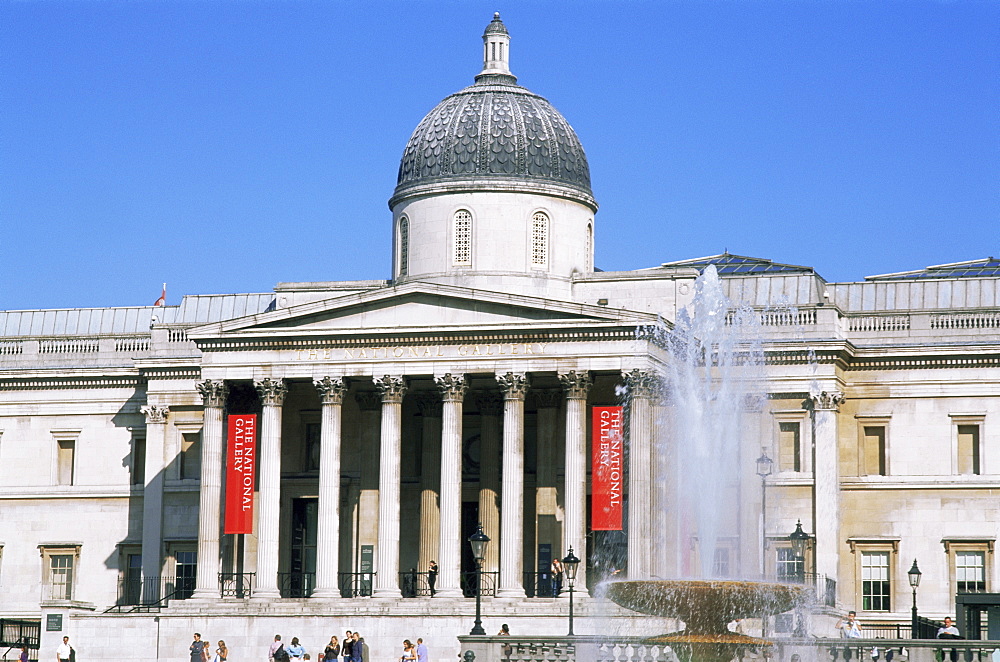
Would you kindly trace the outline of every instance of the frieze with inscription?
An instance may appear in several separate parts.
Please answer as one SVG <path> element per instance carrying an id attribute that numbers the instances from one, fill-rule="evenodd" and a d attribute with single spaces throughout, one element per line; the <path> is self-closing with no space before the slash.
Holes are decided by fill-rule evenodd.
<path id="1" fill-rule="evenodd" d="M 330 348 L 298 349 L 291 352 L 294 361 L 339 361 L 421 359 L 512 356 L 531 356 L 544 355 L 549 343 L 493 343 L 449 345 L 379 346 L 344 348 Z"/>

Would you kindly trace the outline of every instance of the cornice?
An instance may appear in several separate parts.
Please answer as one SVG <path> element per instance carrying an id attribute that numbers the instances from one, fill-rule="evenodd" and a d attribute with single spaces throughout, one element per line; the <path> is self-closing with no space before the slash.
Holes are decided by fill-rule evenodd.
<path id="1" fill-rule="evenodd" d="M 124 388 L 138 388 L 145 385 L 147 379 L 138 375 L 130 376 L 56 376 L 50 377 L 0 378 L 0 391 L 48 390 L 88 388 L 93 389 Z"/>

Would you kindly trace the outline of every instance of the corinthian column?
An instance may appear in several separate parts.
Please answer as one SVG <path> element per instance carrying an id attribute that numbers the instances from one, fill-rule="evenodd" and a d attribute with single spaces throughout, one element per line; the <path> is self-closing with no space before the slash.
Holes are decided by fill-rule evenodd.
<path id="1" fill-rule="evenodd" d="M 269 598 L 280 597 L 277 578 L 280 536 L 280 490 L 282 405 L 288 390 L 283 380 L 266 378 L 254 383 L 262 404 L 260 449 L 258 453 L 259 467 L 259 501 L 256 587 L 253 593 L 254 597 Z"/>
<path id="2" fill-rule="evenodd" d="M 504 407 L 502 469 L 500 557 L 500 585 L 496 596 L 524 598 L 523 575 L 523 544 L 524 432 L 524 400 L 528 385 L 525 373 L 510 373 L 495 376 L 504 394 Z"/>
<path id="3" fill-rule="evenodd" d="M 219 599 L 220 545 L 220 518 L 223 434 L 223 414 L 229 387 L 223 381 L 207 380 L 196 385 L 203 399 L 204 419 L 202 435 L 198 541 L 195 598 Z"/>
<path id="4" fill-rule="evenodd" d="M 815 553 L 816 573 L 832 578 L 837 578 L 839 563 L 839 532 L 840 508 L 839 504 L 840 478 L 838 451 L 838 423 L 837 416 L 840 406 L 845 400 L 844 394 L 838 391 L 825 391 L 811 397 L 814 420 L 814 503 L 815 521 L 813 527 L 816 538 Z M 815 523 L 823 523 L 819 527 Z"/>
<path id="5" fill-rule="evenodd" d="M 320 452 L 320 471 L 318 507 L 316 585 L 311 597 L 331 598 L 340 596 L 338 582 L 339 560 L 341 435 L 342 405 L 347 386 L 343 378 L 327 377 L 313 381 L 322 401 Z"/>
<path id="6" fill-rule="evenodd" d="M 142 600 L 146 603 L 159 601 L 162 543 L 162 519 L 164 456 L 166 427 L 168 406 L 147 405 L 139 409 L 146 417 L 145 465 L 143 499 L 142 551 Z"/>
<path id="7" fill-rule="evenodd" d="M 592 383 L 589 373 L 571 371 L 558 377 L 566 392 L 566 428 L 565 461 L 564 528 L 563 544 L 566 551 L 571 547 L 581 560 L 574 590 L 586 591 L 586 571 L 587 565 L 586 538 L 586 402 L 588 393 Z"/>
<path id="8" fill-rule="evenodd" d="M 449 373 L 435 380 L 442 395 L 443 406 L 441 448 L 440 512 L 439 573 L 436 590 L 442 597 L 463 597 L 460 582 L 461 558 L 461 496 L 462 474 L 462 423 L 463 401 L 468 386 L 464 376 L 454 376 Z"/>
<path id="9" fill-rule="evenodd" d="M 629 427 L 628 431 L 629 465 L 628 546 L 628 575 L 634 579 L 648 579 L 651 573 L 651 558 L 650 551 L 651 531 L 650 522 L 652 515 L 651 457 L 652 453 L 651 404 L 656 388 L 656 378 L 650 373 L 635 369 L 624 374 L 629 398 Z"/>
<path id="10" fill-rule="evenodd" d="M 373 597 L 401 597 L 398 577 L 399 563 L 401 447 L 401 403 L 407 388 L 404 378 L 387 375 L 374 381 L 382 399 L 382 407 L 379 474 L 379 509 L 376 582 Z"/>
<path id="11" fill-rule="evenodd" d="M 421 453 L 421 500 L 420 507 L 418 567 L 422 573 L 428 570 L 431 561 L 438 558 L 440 530 L 440 511 L 438 503 L 440 484 L 441 458 L 442 402 L 437 393 L 426 391 L 414 393 L 422 418 Z"/>
<path id="12" fill-rule="evenodd" d="M 479 519 L 485 533 L 491 540 L 500 541 L 500 445 L 503 402 L 498 392 L 491 391 L 477 392 L 476 398 L 481 417 L 480 450 Z M 499 544 L 491 544 L 487 546 L 483 567 L 483 572 L 495 572 L 499 570 Z"/>

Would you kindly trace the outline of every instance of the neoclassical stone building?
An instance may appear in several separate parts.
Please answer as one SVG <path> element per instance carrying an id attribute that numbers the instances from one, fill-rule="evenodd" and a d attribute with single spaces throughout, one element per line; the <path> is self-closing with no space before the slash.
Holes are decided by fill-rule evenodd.
<path id="1" fill-rule="evenodd" d="M 269 293 L 185 297 L 179 306 L 0 312 L 0 618 L 43 620 L 43 648 L 68 633 L 90 659 L 120 659 L 110 641 L 122 639 L 158 658 L 184 660 L 191 631 L 226 640 L 244 656 L 261 654 L 276 631 L 305 640 L 314 657 L 331 634 L 359 628 L 375 655 L 393 656 L 401 638 L 423 636 L 445 655 L 472 623 L 475 564 L 466 541 L 480 523 L 491 540 L 483 569 L 487 631 L 507 621 L 517 633 L 562 633 L 568 601 L 554 595 L 549 563 L 572 549 L 584 561 L 575 588 L 586 593 L 612 571 L 637 577 L 686 575 L 694 540 L 685 539 L 670 489 L 656 469 L 686 441 L 669 437 L 658 423 L 670 406 L 659 384 L 670 359 L 657 337 L 693 299 L 695 278 L 711 263 L 730 298 L 758 310 L 767 350 L 767 400 L 738 497 L 757 513 L 766 489 L 762 539 L 755 516 L 738 525 L 738 539 L 720 542 L 719 575 L 814 577 L 829 611 L 854 607 L 868 623 L 909 623 L 910 597 L 905 571 L 919 558 L 921 612 L 934 618 L 953 613 L 956 593 L 996 591 L 994 545 L 1000 518 L 1000 261 L 993 258 L 831 284 L 810 268 L 727 254 L 623 272 L 594 269 L 595 202 L 583 147 L 568 122 L 543 98 L 518 85 L 509 67 L 510 36 L 497 15 L 484 33 L 483 68 L 472 85 L 446 98 L 421 121 L 404 150 L 390 206 L 394 273 L 387 281 L 280 283 Z M 591 531 L 591 406 L 625 405 L 625 530 Z M 225 534 L 222 528 L 227 416 L 259 415 L 253 533 Z M 577 604 L 581 632 L 598 631 L 607 609 L 584 597 Z M 799 519 L 811 540 L 804 560 L 791 555 L 788 538 Z M 775 460 L 770 474 L 759 479 L 753 459 L 763 453 Z M 439 568 L 432 588 L 427 571 L 433 559 Z"/>

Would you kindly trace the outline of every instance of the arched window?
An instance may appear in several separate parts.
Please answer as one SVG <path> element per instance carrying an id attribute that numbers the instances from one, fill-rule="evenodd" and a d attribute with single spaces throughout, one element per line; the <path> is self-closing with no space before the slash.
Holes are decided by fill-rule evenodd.
<path id="1" fill-rule="evenodd" d="M 549 221 L 548 216 L 543 212 L 535 212 L 532 217 L 532 229 L 531 236 L 532 240 L 531 255 L 532 265 L 542 267 L 547 266 L 548 256 L 548 247 Z"/>
<path id="2" fill-rule="evenodd" d="M 454 243 L 454 264 L 458 266 L 469 266 L 472 262 L 472 216 L 470 212 L 466 210 L 460 210 L 455 214 L 453 231 Z"/>
<path id="3" fill-rule="evenodd" d="M 589 221 L 587 227 L 586 250 L 585 258 L 588 272 L 594 272 L 593 261 L 593 225 Z"/>
<path id="4" fill-rule="evenodd" d="M 408 250 L 409 236 L 408 219 L 404 215 L 399 221 L 399 269 L 398 273 L 400 277 L 408 275 Z"/>

